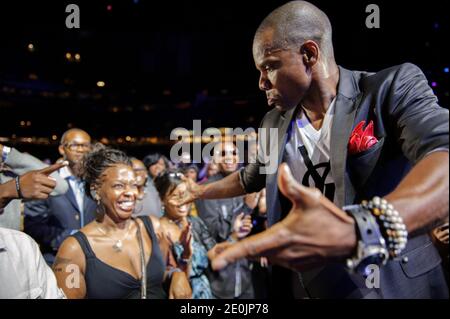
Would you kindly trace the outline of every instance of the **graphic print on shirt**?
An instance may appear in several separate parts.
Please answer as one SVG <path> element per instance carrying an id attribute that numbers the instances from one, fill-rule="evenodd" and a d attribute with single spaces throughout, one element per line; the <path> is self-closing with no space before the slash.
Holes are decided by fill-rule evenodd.
<path id="1" fill-rule="evenodd" d="M 314 187 L 320 190 L 330 201 L 334 201 L 335 197 L 335 185 L 331 170 L 330 148 L 332 120 L 334 113 L 334 99 L 324 117 L 321 129 L 316 130 L 301 109 L 297 118 L 293 120 L 285 150 L 285 160 L 288 164 L 294 177 L 298 182 L 307 187 Z"/>
<path id="2" fill-rule="evenodd" d="M 335 192 L 335 185 L 331 178 L 330 172 L 331 168 L 330 161 L 324 162 L 314 165 L 311 161 L 305 146 L 299 146 L 299 150 L 307 169 L 301 181 L 302 185 L 309 187 L 315 187 L 331 201 L 333 201 Z"/>

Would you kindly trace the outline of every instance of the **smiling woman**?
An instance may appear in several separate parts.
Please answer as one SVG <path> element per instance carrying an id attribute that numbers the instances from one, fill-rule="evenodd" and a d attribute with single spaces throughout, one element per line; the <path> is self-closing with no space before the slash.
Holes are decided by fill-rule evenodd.
<path id="1" fill-rule="evenodd" d="M 87 154 L 83 162 L 83 176 L 86 183 L 85 190 L 97 203 L 98 208 L 95 220 L 64 241 L 58 252 L 53 268 L 60 286 L 69 298 L 96 298 L 107 299 L 130 298 L 151 298 L 162 299 L 168 296 L 176 298 L 189 298 L 191 291 L 185 272 L 173 272 L 175 263 L 167 242 L 161 231 L 158 219 L 146 216 L 136 219 L 132 218 L 138 194 L 138 187 L 135 174 L 132 168 L 130 160 L 125 153 L 97 144 L 91 153 Z M 164 288 L 166 282 L 169 287 L 169 295 Z"/>

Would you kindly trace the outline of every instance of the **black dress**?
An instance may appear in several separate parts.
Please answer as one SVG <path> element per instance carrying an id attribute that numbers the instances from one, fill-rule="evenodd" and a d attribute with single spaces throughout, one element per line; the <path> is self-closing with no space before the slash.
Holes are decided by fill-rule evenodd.
<path id="1" fill-rule="evenodd" d="M 111 299 L 140 298 L 140 293 L 141 281 L 127 273 L 111 266 L 98 259 L 94 253 L 85 235 L 81 232 L 76 232 L 73 236 L 79 243 L 84 253 L 86 259 L 85 280 L 87 293 L 85 298 L 92 299 Z M 163 281 L 166 265 L 161 252 L 150 218 L 148 216 L 138 217 L 144 222 L 145 228 L 149 235 L 152 241 L 152 252 L 146 267 L 147 273 L 147 299 L 166 299 L 167 295 L 163 288 Z"/>

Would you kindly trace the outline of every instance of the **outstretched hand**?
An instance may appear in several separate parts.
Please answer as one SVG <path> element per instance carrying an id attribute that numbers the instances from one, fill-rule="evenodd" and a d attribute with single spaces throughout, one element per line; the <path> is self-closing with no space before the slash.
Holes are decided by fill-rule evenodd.
<path id="1" fill-rule="evenodd" d="M 202 191 L 202 185 L 200 185 L 196 183 L 191 179 L 184 176 L 181 177 L 186 186 L 186 190 L 183 197 L 181 198 L 176 198 L 169 200 L 169 203 L 176 206 L 180 206 L 183 205 L 188 204 L 200 198 Z"/>
<path id="2" fill-rule="evenodd" d="M 67 166 L 68 164 L 66 161 L 61 163 L 57 163 L 39 170 L 30 171 L 19 177 L 20 188 L 23 199 L 46 199 L 50 194 L 56 186 L 56 180 L 49 175 L 63 167 Z"/>
<path id="3" fill-rule="evenodd" d="M 271 264 L 276 264 L 296 270 L 306 270 L 322 264 L 328 259 L 339 259 L 351 255 L 356 246 L 356 233 L 353 219 L 327 199 L 316 189 L 305 187 L 296 182 L 292 176 L 290 170 L 286 164 L 282 164 L 279 169 L 278 184 L 282 193 L 292 202 L 293 206 L 286 218 L 261 233 L 244 239 L 226 248 L 212 259 L 212 266 L 214 270 L 219 270 L 242 258 L 266 257 Z"/>

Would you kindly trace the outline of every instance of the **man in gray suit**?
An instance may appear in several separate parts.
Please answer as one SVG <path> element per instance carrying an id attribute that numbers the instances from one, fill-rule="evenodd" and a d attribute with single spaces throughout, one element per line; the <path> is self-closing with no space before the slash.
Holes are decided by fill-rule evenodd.
<path id="1" fill-rule="evenodd" d="M 2 156 L 0 163 L 3 167 L 0 173 L 0 184 L 7 182 L 16 177 L 24 174 L 33 170 L 38 170 L 48 166 L 29 154 L 19 152 L 18 150 L 0 144 L 0 152 Z M 21 199 L 14 199 L 4 208 L 3 212 L 0 216 L 0 227 L 8 228 L 16 230 L 20 230 Z M 57 172 L 53 172 L 50 176 L 56 181 L 56 185 L 50 196 L 56 196 L 65 194 L 68 188 L 66 181 L 61 178 Z"/>
<path id="2" fill-rule="evenodd" d="M 427 232 L 448 217 L 449 167 L 448 153 L 449 141 L 449 111 L 438 106 L 436 98 L 419 68 L 411 64 L 405 64 L 373 73 L 346 70 L 335 62 L 331 37 L 331 24 L 325 13 L 306 1 L 294 1 L 281 6 L 266 17 L 256 32 L 253 44 L 253 54 L 256 66 L 260 73 L 259 86 L 274 109 L 268 112 L 261 123 L 262 128 L 277 128 L 278 135 L 259 140 L 260 150 L 257 161 L 217 182 L 204 185 L 190 183 L 191 197 L 179 203 L 198 198 L 227 198 L 258 191 L 265 187 L 270 229 L 229 247 L 213 260 L 213 268 L 220 269 L 240 258 L 266 255 L 271 262 L 301 272 L 294 276 L 288 275 L 289 282 L 278 279 L 281 294 L 294 280 L 298 285 L 298 296 L 314 298 L 448 298 L 448 290 L 443 275 L 440 259 Z M 367 281 L 370 268 L 375 284 Z M 269 167 L 277 166 L 283 162 L 279 169 L 264 171 Z M 279 155 L 275 160 L 265 154 Z"/>

